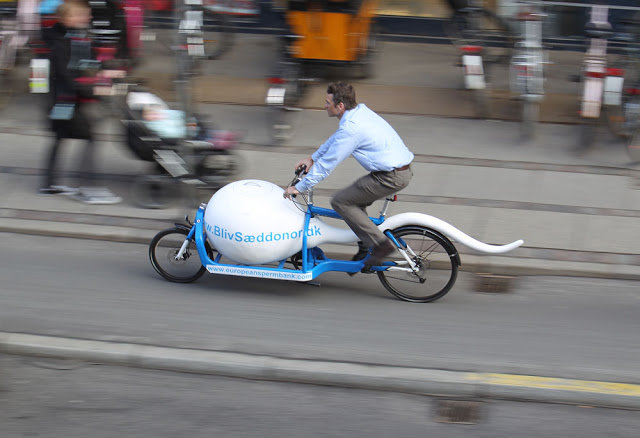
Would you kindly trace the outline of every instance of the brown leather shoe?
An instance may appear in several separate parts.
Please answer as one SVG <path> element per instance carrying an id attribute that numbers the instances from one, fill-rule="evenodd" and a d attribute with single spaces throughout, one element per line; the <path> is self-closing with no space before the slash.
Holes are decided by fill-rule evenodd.
<path id="1" fill-rule="evenodd" d="M 351 261 L 358 261 L 362 260 L 368 256 L 369 252 L 369 248 L 365 247 L 362 242 L 358 242 L 358 252 L 352 257 Z M 354 275 L 358 272 L 349 272 L 347 273 L 350 277 Z"/>
<path id="2" fill-rule="evenodd" d="M 374 247 L 370 257 L 366 262 L 366 266 L 370 267 L 380 265 L 384 258 L 393 252 L 396 248 L 394 244 L 391 241 L 387 240 L 378 246 Z"/>

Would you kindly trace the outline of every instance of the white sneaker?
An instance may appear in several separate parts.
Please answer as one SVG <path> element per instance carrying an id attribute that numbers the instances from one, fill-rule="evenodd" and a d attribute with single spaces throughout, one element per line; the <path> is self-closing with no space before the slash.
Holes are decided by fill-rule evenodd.
<path id="1" fill-rule="evenodd" d="M 78 188 L 70 187 L 62 185 L 53 185 L 51 186 L 45 186 L 40 188 L 39 191 L 42 194 L 57 194 L 69 196 L 76 195 L 80 192 Z"/>
<path id="2" fill-rule="evenodd" d="M 73 198 L 87 204 L 98 205 L 102 205 L 115 204 L 121 202 L 122 198 L 116 195 L 108 189 L 103 187 L 81 187 L 78 194 Z"/>

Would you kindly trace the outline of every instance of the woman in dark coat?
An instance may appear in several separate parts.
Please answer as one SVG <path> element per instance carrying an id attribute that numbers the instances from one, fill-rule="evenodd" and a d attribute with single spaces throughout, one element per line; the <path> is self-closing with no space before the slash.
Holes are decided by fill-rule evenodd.
<path id="1" fill-rule="evenodd" d="M 89 176 L 93 175 L 93 156 L 95 147 L 91 130 L 90 118 L 86 114 L 86 108 L 82 101 L 91 97 L 91 90 L 84 87 L 76 80 L 86 74 L 87 61 L 91 59 L 91 45 L 87 35 L 87 28 L 91 19 L 91 11 L 87 3 L 81 0 L 67 0 L 56 9 L 59 21 L 53 27 L 43 30 L 43 37 L 50 50 L 50 74 L 49 78 L 50 88 L 48 104 L 50 126 L 55 136 L 47 156 L 47 169 L 44 183 L 39 192 L 46 194 L 70 194 L 84 202 L 94 204 L 111 204 L 122 200 L 105 188 L 85 187 L 74 189 L 57 184 L 56 164 L 62 139 L 81 139 L 87 141 L 84 156 L 81 162 L 80 174 Z"/>

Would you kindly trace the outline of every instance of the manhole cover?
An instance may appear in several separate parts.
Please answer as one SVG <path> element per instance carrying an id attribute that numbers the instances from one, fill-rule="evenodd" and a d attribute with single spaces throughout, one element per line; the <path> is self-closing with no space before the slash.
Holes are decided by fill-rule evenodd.
<path id="1" fill-rule="evenodd" d="M 474 401 L 442 400 L 437 403 L 436 421 L 442 423 L 465 424 L 475 424 L 479 421 L 482 402 Z"/>

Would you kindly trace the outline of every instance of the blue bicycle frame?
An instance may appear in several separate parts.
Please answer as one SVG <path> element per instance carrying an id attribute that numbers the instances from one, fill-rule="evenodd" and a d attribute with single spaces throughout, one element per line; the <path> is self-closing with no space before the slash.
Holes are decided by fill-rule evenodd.
<path id="1" fill-rule="evenodd" d="M 319 247 L 307 248 L 307 231 L 309 227 L 310 219 L 315 216 L 321 216 L 340 219 L 342 218 L 335 210 L 319 207 L 309 204 L 305 213 L 304 228 L 301 253 L 302 260 L 300 269 L 291 269 L 283 267 L 289 257 L 279 261 L 278 266 L 274 267 L 258 265 L 243 265 L 220 263 L 221 254 L 218 254 L 213 261 L 207 253 L 205 245 L 206 239 L 204 217 L 206 204 L 202 204 L 198 209 L 194 224 L 187 237 L 188 241 L 195 240 L 201 262 L 210 273 L 250 277 L 267 278 L 301 281 L 310 281 L 326 271 L 334 271 L 352 273 L 361 272 L 368 257 L 357 261 L 351 261 L 328 258 Z M 375 225 L 384 223 L 386 206 L 377 218 L 369 217 Z M 371 267 L 371 271 L 383 271 L 393 264 L 386 261 L 384 265 Z M 390 232 L 384 232 L 399 248 L 407 246 L 402 242 L 398 242 Z"/>

